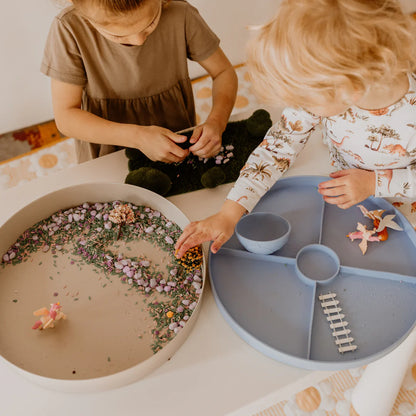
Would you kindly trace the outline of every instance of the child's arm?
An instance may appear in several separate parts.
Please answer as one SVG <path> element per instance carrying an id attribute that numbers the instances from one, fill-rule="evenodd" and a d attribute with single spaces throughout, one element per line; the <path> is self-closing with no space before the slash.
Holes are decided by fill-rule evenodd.
<path id="1" fill-rule="evenodd" d="M 54 113 L 58 128 L 65 135 L 89 142 L 116 145 L 140 149 L 151 160 L 169 163 L 182 161 L 190 152 L 174 144 L 186 141 L 188 137 L 176 134 L 167 129 L 156 126 L 142 126 L 112 122 L 81 109 L 82 87 L 52 79 L 52 97 Z"/>
<path id="2" fill-rule="evenodd" d="M 376 184 L 376 172 L 360 169 L 347 169 L 331 173 L 330 176 L 334 179 L 320 183 L 318 189 L 319 193 L 323 196 L 324 201 L 328 203 L 337 205 L 340 209 L 346 209 L 364 200 L 370 196 L 375 194 Z"/>
<path id="3" fill-rule="evenodd" d="M 326 202 L 338 205 L 341 208 L 348 208 L 353 205 L 360 202 L 371 195 L 378 197 L 403 197 L 411 199 L 416 198 L 416 165 L 415 161 L 411 161 L 408 167 L 392 169 L 377 169 L 373 171 L 369 171 L 358 169 L 351 169 L 335 172 L 331 174 L 332 180 L 320 184 L 319 188 L 319 192 L 323 195 Z"/>
<path id="4" fill-rule="evenodd" d="M 182 234 L 175 245 L 176 255 L 179 259 L 189 249 L 204 242 L 213 240 L 211 247 L 211 252 L 216 253 L 225 242 L 232 236 L 235 227 L 242 215 L 246 212 L 245 208 L 235 201 L 226 200 L 219 212 L 201 221 L 193 222 L 186 226 Z"/>
<path id="5" fill-rule="evenodd" d="M 220 151 L 221 145 L 221 137 L 226 126 L 233 107 L 235 102 L 238 81 L 235 71 L 233 67 L 221 49 L 219 47 L 210 57 L 198 63 L 209 73 L 213 80 L 212 89 L 212 109 L 205 122 L 195 129 L 189 143 L 195 143 L 188 149 L 194 154 L 203 158 L 214 156 Z"/>
<path id="6" fill-rule="evenodd" d="M 218 213 L 204 220 L 188 225 L 176 244 L 177 257 L 181 257 L 187 250 L 206 241 L 214 240 L 210 250 L 215 253 L 231 236 L 238 221 L 243 214 L 252 210 L 258 201 L 289 167 L 292 162 L 305 145 L 315 125 L 319 123 L 320 119 L 306 112 L 287 108 L 283 113 L 280 121 L 268 131 L 263 141 L 252 153 L 241 171 L 238 179 L 221 209 Z"/>

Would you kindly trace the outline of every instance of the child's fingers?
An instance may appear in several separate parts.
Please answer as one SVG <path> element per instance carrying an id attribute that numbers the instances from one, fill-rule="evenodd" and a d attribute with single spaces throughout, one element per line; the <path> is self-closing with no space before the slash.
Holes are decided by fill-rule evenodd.
<path id="1" fill-rule="evenodd" d="M 192 145 L 189 149 L 195 155 L 203 157 L 203 154 L 207 153 L 205 150 L 206 146 L 207 148 L 207 143 L 203 141 L 201 139 L 197 141 L 196 144 Z"/>
<path id="2" fill-rule="evenodd" d="M 195 143 L 199 140 L 202 134 L 203 130 L 204 129 L 200 126 L 197 126 L 194 130 L 192 135 L 190 139 L 190 143 L 194 144 Z"/>
<path id="3" fill-rule="evenodd" d="M 194 223 L 191 223 L 185 227 L 182 233 L 175 244 L 175 251 L 179 250 L 188 237 L 192 232 L 192 228 L 194 227 Z"/>
<path id="4" fill-rule="evenodd" d="M 167 137 L 173 141 L 173 142 L 178 143 L 182 143 L 186 141 L 187 140 L 187 136 L 183 135 L 181 135 L 171 132 L 170 131 L 168 135 L 167 133 Z"/>
<path id="5" fill-rule="evenodd" d="M 211 141 L 208 139 L 201 138 L 197 143 L 189 148 L 189 149 L 194 155 L 202 157 L 210 157 L 214 156 L 218 154 L 221 148 L 221 144 L 214 141 Z"/>
<path id="6" fill-rule="evenodd" d="M 345 209 L 353 205 L 353 204 L 349 196 L 345 194 L 334 197 L 326 197 L 328 196 L 323 197 L 324 201 L 327 203 L 332 205 L 336 205 L 340 208 Z"/>
<path id="7" fill-rule="evenodd" d="M 333 178 L 337 178 L 345 175 L 345 172 L 341 170 L 342 171 L 339 171 L 331 172 L 329 176 Z"/>
<path id="8" fill-rule="evenodd" d="M 342 195 L 346 193 L 347 189 L 347 187 L 343 184 L 338 185 L 340 186 L 333 186 L 326 188 L 319 188 L 318 191 L 321 195 L 325 196 L 329 196 L 332 197 Z"/>
<path id="9" fill-rule="evenodd" d="M 337 187 L 343 185 L 343 183 L 344 183 L 342 178 L 335 178 L 328 181 L 323 182 L 319 183 L 318 188 L 319 192 L 320 191 L 323 189 L 327 189 Z"/>
<path id="10" fill-rule="evenodd" d="M 175 257 L 179 259 L 183 256 L 188 249 L 187 246 L 186 241 L 183 241 L 181 244 L 177 245 L 177 248 L 175 248 Z M 190 246 L 189 248 L 191 248 Z"/>
<path id="11" fill-rule="evenodd" d="M 170 147 L 169 145 L 168 150 L 169 155 L 168 156 L 171 162 L 177 162 L 181 161 L 186 157 L 189 155 L 190 151 L 187 149 L 182 149 L 181 147 L 174 143 L 170 143 Z"/>
<path id="12" fill-rule="evenodd" d="M 193 142 L 191 137 L 190 142 L 192 145 L 190 148 L 190 149 L 193 153 L 199 151 L 205 147 L 206 147 L 209 142 L 209 138 L 205 135 L 202 134 L 202 129 L 200 130 L 201 134 L 197 136 L 196 135 L 197 139 L 194 141 Z"/>
<path id="13" fill-rule="evenodd" d="M 187 251 L 193 247 L 200 245 L 203 241 L 203 239 L 197 237 L 197 236 L 190 234 L 192 235 L 187 235 L 185 239 L 179 243 L 179 239 L 178 241 L 177 248 L 175 251 L 175 255 L 177 258 L 181 258 L 186 252 Z"/>
<path id="14" fill-rule="evenodd" d="M 341 204 L 337 204 L 338 207 L 342 209 L 347 209 L 351 207 L 356 204 L 353 202 L 349 201 Z"/>
<path id="15" fill-rule="evenodd" d="M 175 245 L 175 256 L 180 259 L 185 253 L 188 250 L 193 247 L 202 243 L 203 242 L 200 234 L 197 230 L 197 223 L 191 223 L 187 226 L 186 226 L 181 235 L 177 241 Z"/>
<path id="16" fill-rule="evenodd" d="M 215 253 L 219 252 L 218 251 L 222 246 L 228 239 L 223 233 L 221 233 L 216 237 L 211 246 L 211 252 L 215 254 Z"/>
<path id="17" fill-rule="evenodd" d="M 187 156 L 189 152 L 187 152 L 183 155 L 176 154 L 176 153 L 171 152 L 167 154 L 166 157 L 163 158 L 159 161 L 166 163 L 178 163 L 184 160 L 186 156 Z"/>
<path id="18" fill-rule="evenodd" d="M 343 169 L 345 170 L 341 170 L 330 173 L 330 177 L 335 178 L 339 178 L 347 176 L 352 174 L 357 169 Z"/>

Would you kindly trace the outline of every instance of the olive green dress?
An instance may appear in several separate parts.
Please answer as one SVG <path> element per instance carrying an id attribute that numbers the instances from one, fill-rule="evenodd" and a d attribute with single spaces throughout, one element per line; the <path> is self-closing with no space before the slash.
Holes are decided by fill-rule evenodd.
<path id="1" fill-rule="evenodd" d="M 163 10 L 159 24 L 142 46 L 131 46 L 114 43 L 100 35 L 86 20 L 76 13 L 72 6 L 65 9 L 54 19 L 48 36 L 40 71 L 53 78 L 68 83 L 83 86 L 82 108 L 96 115 L 115 122 L 145 125 L 158 125 L 176 131 L 195 125 L 195 112 L 192 88 L 188 72 L 187 59 L 198 61 L 206 59 L 216 51 L 219 45 L 219 39 L 208 26 L 195 8 L 185 1 L 171 1 Z M 117 146 L 102 145 L 77 140 L 77 160 L 81 162 L 113 152 Z"/>

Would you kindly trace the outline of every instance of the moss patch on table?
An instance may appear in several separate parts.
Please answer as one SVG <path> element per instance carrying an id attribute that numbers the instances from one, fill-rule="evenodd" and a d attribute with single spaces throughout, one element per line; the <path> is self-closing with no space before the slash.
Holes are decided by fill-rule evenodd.
<path id="1" fill-rule="evenodd" d="M 250 118 L 243 120 L 228 123 L 222 137 L 222 149 L 219 156 L 206 159 L 202 159 L 191 154 L 183 162 L 170 164 L 152 161 L 137 149 L 127 148 L 126 155 L 129 159 L 128 163 L 129 173 L 125 179 L 125 183 L 144 187 L 162 195 L 168 196 L 192 191 L 207 187 L 214 187 L 220 184 L 232 182 L 236 180 L 249 155 L 261 142 L 272 123 L 269 112 L 260 108 L 254 112 Z M 189 141 L 180 145 L 185 148 L 190 146 Z M 189 140 L 192 135 L 192 131 L 185 133 Z"/>

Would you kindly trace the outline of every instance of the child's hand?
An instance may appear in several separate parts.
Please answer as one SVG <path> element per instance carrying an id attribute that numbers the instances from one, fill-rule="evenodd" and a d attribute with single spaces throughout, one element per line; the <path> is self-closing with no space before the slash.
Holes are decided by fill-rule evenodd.
<path id="1" fill-rule="evenodd" d="M 233 234 L 235 226 L 240 218 L 246 210 L 239 204 L 233 201 L 227 200 L 219 212 L 201 221 L 193 222 L 186 226 L 182 234 L 175 245 L 175 254 L 177 258 L 181 258 L 187 250 L 204 242 L 213 240 L 211 247 L 211 252 L 216 253 L 221 247 Z"/>
<path id="2" fill-rule="evenodd" d="M 181 258 L 187 250 L 204 242 L 213 240 L 213 243 L 211 247 L 211 252 L 216 253 L 220 248 L 231 236 L 234 230 L 234 225 L 228 223 L 226 217 L 218 213 L 201 221 L 193 222 L 186 226 L 182 234 L 179 238 L 175 246 L 176 257 Z"/>
<path id="3" fill-rule="evenodd" d="M 348 169 L 331 173 L 330 176 L 334 179 L 320 183 L 317 191 L 322 195 L 325 202 L 337 205 L 339 208 L 346 209 L 362 201 L 375 193 L 375 175 L 374 171 L 370 171 L 359 169 Z"/>
<path id="4" fill-rule="evenodd" d="M 176 143 L 181 143 L 187 140 L 186 136 L 176 134 L 168 129 L 156 126 L 134 126 L 139 128 L 139 132 L 135 131 L 135 135 L 132 139 L 132 144 L 128 146 L 137 148 L 144 153 L 147 157 L 153 161 L 159 161 L 169 163 L 179 162 L 185 159 L 189 154 L 189 150 L 180 148 Z"/>
<path id="5" fill-rule="evenodd" d="M 207 120 L 206 122 L 196 127 L 193 132 L 190 142 L 193 145 L 188 149 L 195 155 L 204 158 L 208 158 L 216 155 L 220 152 L 222 140 L 222 132 L 219 127 L 218 124 Z"/>

